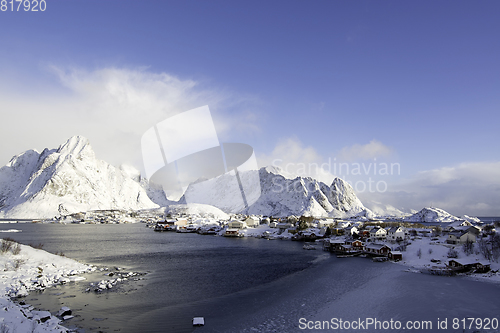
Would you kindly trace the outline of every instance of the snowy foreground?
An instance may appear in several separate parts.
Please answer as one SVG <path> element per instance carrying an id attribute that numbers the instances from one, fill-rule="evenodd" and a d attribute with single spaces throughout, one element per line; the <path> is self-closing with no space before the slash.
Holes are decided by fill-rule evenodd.
<path id="1" fill-rule="evenodd" d="M 11 242 L 11 249 L 6 249 L 6 240 L 1 240 L 0 265 L 3 269 L 0 275 L 0 332 L 67 332 L 68 330 L 60 325 L 65 311 L 58 313 L 59 317 L 47 311 L 35 311 L 31 305 L 19 305 L 13 302 L 11 298 L 26 296 L 30 290 L 42 290 L 53 285 L 75 281 L 86 280 L 77 274 L 93 271 L 95 267 L 83 264 L 71 259 L 27 246 Z"/>

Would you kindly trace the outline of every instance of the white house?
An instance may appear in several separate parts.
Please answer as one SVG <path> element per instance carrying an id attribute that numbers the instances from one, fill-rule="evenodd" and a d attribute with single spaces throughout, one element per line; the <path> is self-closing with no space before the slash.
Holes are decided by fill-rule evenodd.
<path id="1" fill-rule="evenodd" d="M 237 220 L 233 220 L 228 223 L 228 228 L 233 229 L 243 229 L 247 228 L 247 226 L 246 222 Z"/>
<path id="2" fill-rule="evenodd" d="M 393 227 L 388 230 L 386 238 L 389 241 L 395 242 L 397 241 L 401 241 L 407 238 L 408 234 L 407 228 L 400 226 L 397 227 Z"/>
<path id="3" fill-rule="evenodd" d="M 250 216 L 244 221 L 248 227 L 255 227 L 259 226 L 260 222 L 258 218 Z"/>
<path id="4" fill-rule="evenodd" d="M 375 239 L 385 239 L 387 234 L 387 232 L 386 230 L 382 228 L 377 227 L 372 229 L 371 229 L 369 233 L 370 234 L 370 238 Z"/>
<path id="5" fill-rule="evenodd" d="M 355 226 L 351 226 L 344 229 L 346 235 L 350 235 L 352 236 L 354 234 L 358 234 L 359 232 L 358 228 Z"/>
<path id="6" fill-rule="evenodd" d="M 452 244 L 463 244 L 469 241 L 470 242 L 475 243 L 476 241 L 476 235 L 472 232 L 468 230 L 464 231 L 462 231 L 450 232 L 448 236 L 447 243 Z"/>

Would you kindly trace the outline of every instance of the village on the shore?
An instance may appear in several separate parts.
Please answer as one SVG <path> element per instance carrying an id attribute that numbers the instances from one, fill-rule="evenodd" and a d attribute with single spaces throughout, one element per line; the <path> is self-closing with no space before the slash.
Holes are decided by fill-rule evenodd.
<path id="1" fill-rule="evenodd" d="M 179 209 L 130 211 L 120 210 L 109 210 L 91 211 L 72 214 L 49 221 L 32 221 L 37 222 L 92 224 L 106 224 L 141 223 L 158 232 L 194 233 L 227 237 L 252 237 L 270 240 L 281 240 L 302 241 L 304 250 L 322 249 L 330 252 L 340 258 L 351 257 L 360 257 L 369 258 L 375 261 L 391 261 L 403 264 L 418 272 L 440 275 L 453 275 L 460 273 L 482 275 L 489 280 L 499 280 L 500 235 L 495 232 L 500 225 L 500 221 L 485 224 L 477 218 L 466 216 L 450 222 L 419 223 L 405 218 L 392 217 L 373 219 L 358 217 L 342 219 L 331 217 L 293 216 L 281 217 L 235 214 L 223 216 L 205 212 L 193 212 L 183 207 Z"/>
<path id="2" fill-rule="evenodd" d="M 452 222 L 429 224 L 413 223 L 395 219 L 377 220 L 367 220 L 323 218 L 289 216 L 285 218 L 257 216 L 234 215 L 227 221 L 221 221 L 182 214 L 174 215 L 168 214 L 164 220 L 153 222 L 149 220 L 148 225 L 156 231 L 169 231 L 181 233 L 197 233 L 203 235 L 215 235 L 227 237 L 253 237 L 271 240 L 281 240 L 304 241 L 303 248 L 307 250 L 321 249 L 333 253 L 340 258 L 360 256 L 370 258 L 374 261 L 393 261 L 400 262 L 419 269 L 420 272 L 441 275 L 454 275 L 458 273 L 497 273 L 500 254 L 500 237 L 494 232 L 499 223 L 484 224 L 476 218 L 459 220 Z"/>

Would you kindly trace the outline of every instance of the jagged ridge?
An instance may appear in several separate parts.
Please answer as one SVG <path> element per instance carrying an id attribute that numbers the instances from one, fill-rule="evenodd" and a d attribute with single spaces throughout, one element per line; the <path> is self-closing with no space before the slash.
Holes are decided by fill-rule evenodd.
<path id="1" fill-rule="evenodd" d="M 336 177 L 330 186 L 308 177 L 294 177 L 285 173 L 278 167 L 266 167 L 259 170 L 261 196 L 249 208 L 242 211 L 235 198 L 239 195 L 239 188 L 231 185 L 236 181 L 234 176 L 225 174 L 207 182 L 207 193 L 203 195 L 192 195 L 190 186 L 186 192 L 191 202 L 209 204 L 217 207 L 226 212 L 231 213 L 241 212 L 249 214 L 254 214 L 270 216 L 288 216 L 292 215 L 349 217 L 354 216 L 372 217 L 372 212 L 365 208 L 348 183 Z M 245 178 L 244 173 L 239 176 Z M 235 189 L 237 193 L 233 193 Z"/>
<path id="2" fill-rule="evenodd" d="M 140 184 L 129 178 L 125 172 L 97 159 L 87 139 L 80 136 L 74 136 L 67 141 L 57 149 L 45 149 L 41 154 L 34 150 L 30 150 L 13 157 L 9 163 L 0 169 L 0 210 L 5 217 L 32 218 L 46 218 L 61 214 L 98 209 L 135 209 L 153 208 L 159 206 L 152 202 Z"/>

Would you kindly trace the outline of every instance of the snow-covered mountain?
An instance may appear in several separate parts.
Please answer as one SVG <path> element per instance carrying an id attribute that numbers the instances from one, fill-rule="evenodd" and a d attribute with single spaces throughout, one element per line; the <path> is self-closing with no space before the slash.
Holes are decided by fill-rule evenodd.
<path id="1" fill-rule="evenodd" d="M 379 218 L 387 218 L 402 217 L 411 215 L 417 213 L 417 211 L 412 209 L 397 208 L 389 204 L 383 204 L 383 203 L 371 200 L 365 201 L 364 199 L 364 205 L 369 209 Z"/>
<path id="2" fill-rule="evenodd" d="M 443 210 L 438 208 L 431 207 L 427 207 L 422 209 L 418 212 L 408 217 L 404 218 L 405 221 L 412 222 L 424 223 L 453 222 L 459 220 L 461 220 L 461 218 L 454 216 Z"/>
<path id="3" fill-rule="evenodd" d="M 87 139 L 80 136 L 76 136 L 71 138 L 57 149 L 46 149 L 40 153 L 35 150 L 29 150 L 19 155 L 13 157 L 9 163 L 0 169 L 0 216 L 23 218 L 40 218 L 53 217 L 57 215 L 97 209 L 130 209 L 134 210 L 159 207 L 148 196 L 147 192 L 138 182 L 133 180 L 127 172 L 114 167 L 103 161 L 97 159 Z"/>
<path id="4" fill-rule="evenodd" d="M 161 188 L 149 183 L 135 168 L 125 165 L 116 168 L 105 162 L 97 159 L 87 139 L 76 135 L 56 149 L 46 149 L 40 153 L 35 150 L 29 150 L 12 158 L 8 164 L 0 169 L 0 217 L 15 218 L 46 218 L 83 211 L 103 209 L 113 209 L 138 210 L 169 206 L 181 203 L 196 203 L 215 206 L 226 213 L 241 213 L 280 216 L 294 215 L 348 217 L 373 217 L 373 213 L 362 204 L 349 184 L 337 177 L 330 186 L 311 178 L 294 177 L 275 167 L 262 168 L 257 171 L 240 172 L 239 177 L 252 204 L 246 209 L 242 204 L 238 183 L 234 175 L 225 175 L 189 186 L 184 197 L 178 202 L 168 200 Z M 252 191 L 252 178 L 258 173 L 260 180 L 260 190 Z M 212 213 L 213 207 L 198 205 L 197 211 L 207 209 Z"/>
<path id="5" fill-rule="evenodd" d="M 207 218 L 211 218 L 221 220 L 228 220 L 230 217 L 230 215 L 225 213 L 220 209 L 210 205 L 198 204 L 172 204 L 167 207 L 164 212 L 178 215 L 182 214 L 193 215 Z"/>
<path id="6" fill-rule="evenodd" d="M 369 218 L 373 216 L 372 212 L 365 208 L 354 192 L 351 186 L 340 178 L 336 178 L 330 186 L 309 177 L 293 177 L 283 172 L 280 168 L 274 167 L 260 168 L 259 173 L 261 194 L 257 201 L 244 210 L 242 213 L 271 216 L 280 216 L 301 215 L 318 217 L 322 216 L 349 217 L 356 216 Z M 231 184 L 237 181 L 234 176 L 226 174 L 209 181 L 206 186 L 210 185 L 210 191 L 202 195 L 198 192 L 195 196 L 188 187 L 186 194 L 190 202 L 209 204 L 215 206 L 228 213 L 241 212 L 240 201 L 236 199 L 239 195 L 239 189 Z M 241 173 L 240 178 L 245 179 L 245 173 Z"/>

